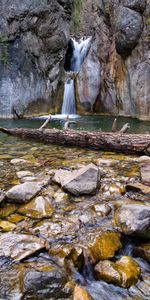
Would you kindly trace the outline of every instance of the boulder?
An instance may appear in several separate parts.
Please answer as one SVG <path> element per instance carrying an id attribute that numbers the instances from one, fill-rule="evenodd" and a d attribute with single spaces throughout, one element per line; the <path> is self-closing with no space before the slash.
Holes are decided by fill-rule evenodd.
<path id="1" fill-rule="evenodd" d="M 124 6 L 139 12 L 143 13 L 146 7 L 146 0 L 141 0 L 143 1 L 139 0 L 124 0 L 122 1 Z"/>
<path id="2" fill-rule="evenodd" d="M 0 236 L 0 256 L 6 256 L 10 257 L 16 261 L 19 261 L 33 254 L 41 249 L 44 249 L 45 247 L 45 241 L 32 235 L 19 234 L 13 233 L 5 233 Z"/>
<path id="3" fill-rule="evenodd" d="M 119 12 L 118 14 L 118 18 L 116 24 L 116 34 L 115 38 L 116 44 L 116 49 L 119 54 L 123 57 L 125 57 L 129 55 L 133 49 L 137 44 L 142 32 L 143 28 L 143 23 L 141 15 L 137 12 L 130 9 L 126 7 L 121 7 Z"/>
<path id="4" fill-rule="evenodd" d="M 93 164 L 88 164 L 90 165 L 81 168 L 72 172 L 66 172 L 56 171 L 55 174 L 54 180 L 61 183 L 61 185 L 64 189 L 72 194 L 77 196 L 83 194 L 94 194 L 96 191 L 100 183 L 100 173 L 98 168 Z"/>
<path id="5" fill-rule="evenodd" d="M 114 283 L 112 284 L 118 285 L 124 288 L 128 288 L 132 285 L 135 285 L 137 282 L 141 271 L 139 265 L 132 258 L 127 256 L 123 256 L 122 258 L 115 262 L 115 263 L 108 260 L 102 261 L 101 261 L 96 265 L 94 270 L 96 279 L 100 280 L 104 280 L 109 283 Z"/>
<path id="6" fill-rule="evenodd" d="M 149 263 L 150 261 L 150 242 L 146 243 L 144 243 L 139 245 L 134 248 L 133 253 L 135 256 L 140 257 L 148 261 Z"/>
<path id="7" fill-rule="evenodd" d="M 90 295 L 87 290 L 77 285 L 76 285 L 74 289 L 73 300 L 91 300 L 93 299 Z"/>
<path id="8" fill-rule="evenodd" d="M 29 217 L 33 219 L 37 219 L 48 218 L 52 215 L 53 211 L 53 209 L 49 201 L 45 198 L 41 196 L 40 196 L 35 199 L 32 200 L 28 203 L 24 205 L 20 208 L 19 208 L 18 212 Z"/>
<path id="9" fill-rule="evenodd" d="M 142 163 L 141 166 L 141 177 L 142 183 L 146 184 L 150 186 L 150 162 L 145 162 L 147 163 Z"/>
<path id="10" fill-rule="evenodd" d="M 110 259 L 110 258 L 114 257 L 116 251 L 117 251 L 122 247 L 121 240 L 121 235 L 115 232 L 103 232 L 98 236 L 94 238 L 94 240 L 88 243 L 87 246 L 89 250 L 90 256 L 93 262 L 95 263 L 99 261 L 100 260 Z"/>
<path id="11" fill-rule="evenodd" d="M 24 203 L 30 200 L 41 190 L 42 186 L 40 184 L 33 182 L 25 182 L 27 183 L 20 184 L 13 187 L 8 191 L 7 190 L 6 196 L 10 202 L 20 203 Z"/>
<path id="12" fill-rule="evenodd" d="M 142 204 L 125 204 L 115 210 L 113 221 L 115 228 L 119 230 L 118 231 L 128 235 L 139 235 L 147 237 L 150 237 L 150 206 Z"/>

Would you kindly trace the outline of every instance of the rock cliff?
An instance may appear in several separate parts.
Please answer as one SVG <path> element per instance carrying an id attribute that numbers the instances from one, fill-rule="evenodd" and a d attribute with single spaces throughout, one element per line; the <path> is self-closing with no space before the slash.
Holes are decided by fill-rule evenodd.
<path id="1" fill-rule="evenodd" d="M 61 111 L 62 99 L 62 94 L 61 83 L 65 78 L 63 68 L 66 50 L 69 40 L 71 34 L 77 36 L 92 36 L 93 40 L 91 48 L 78 76 L 76 82 L 76 91 L 78 111 L 83 113 L 87 112 L 106 113 L 117 115 L 131 116 L 143 119 L 150 119 L 150 0 L 54 0 L 26 0 L 22 2 L 18 0 L 0 0 L 0 117 L 11 117 L 15 116 L 19 117 L 47 113 L 56 113 Z"/>
<path id="2" fill-rule="evenodd" d="M 79 75 L 77 81 L 78 97 L 82 107 L 92 111 L 120 115 L 137 117 L 141 119 L 150 119 L 150 0 L 116 0 L 112 1 L 108 0 L 88 0 L 83 2 L 83 8 L 80 17 L 80 24 L 79 26 L 80 34 L 92 35 L 94 38 L 92 47 Z"/>
<path id="3" fill-rule="evenodd" d="M 69 24 L 73 0 L 27 0 L 23 1 L 17 0 L 0 0 L 0 117 L 9 117 L 16 116 L 21 117 L 27 115 L 38 114 L 59 109 L 56 94 L 61 75 L 64 57 L 69 37 Z"/>

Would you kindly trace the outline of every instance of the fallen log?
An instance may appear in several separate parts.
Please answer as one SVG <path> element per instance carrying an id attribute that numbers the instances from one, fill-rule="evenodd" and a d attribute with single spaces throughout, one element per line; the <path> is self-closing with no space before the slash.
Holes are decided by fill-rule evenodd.
<path id="1" fill-rule="evenodd" d="M 77 131 L 69 129 L 70 130 L 46 129 L 42 130 L 38 129 L 18 128 L 8 129 L 4 128 L 0 128 L 0 131 L 9 135 L 20 137 L 26 139 L 33 139 L 41 142 L 66 146 L 75 146 L 86 147 L 99 150 L 119 152 L 129 154 L 145 154 L 150 155 L 150 134 L 126 134 L 118 132 L 116 133 L 104 132 L 94 131 L 96 132 L 82 131 Z"/>

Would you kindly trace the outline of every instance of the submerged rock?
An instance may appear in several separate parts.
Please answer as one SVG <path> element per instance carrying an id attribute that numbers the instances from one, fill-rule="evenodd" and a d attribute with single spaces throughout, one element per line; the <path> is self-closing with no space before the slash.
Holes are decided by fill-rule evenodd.
<path id="1" fill-rule="evenodd" d="M 135 256 L 140 257 L 148 261 L 149 263 L 150 261 L 150 242 L 146 243 L 144 243 L 139 245 L 134 248 L 133 252 Z"/>
<path id="2" fill-rule="evenodd" d="M 150 162 L 145 162 L 147 163 L 142 163 L 141 166 L 141 177 L 142 183 L 146 184 L 150 186 Z"/>
<path id="3" fill-rule="evenodd" d="M 21 203 L 26 202 L 30 200 L 41 190 L 42 186 L 40 184 L 33 182 L 25 182 L 27 183 L 20 184 L 13 187 L 6 193 L 6 196 L 10 202 L 12 202 Z"/>
<path id="4" fill-rule="evenodd" d="M 142 204 L 125 204 L 127 205 L 123 205 L 117 209 L 116 210 L 114 214 L 113 223 L 115 227 L 116 228 L 121 232 L 125 234 L 132 235 L 141 235 L 146 237 L 150 237 L 150 206 L 149 206 Z"/>
<path id="5" fill-rule="evenodd" d="M 95 263 L 99 261 L 99 260 L 103 260 L 111 258 L 115 255 L 115 252 L 119 250 L 122 246 L 121 241 L 121 235 L 115 232 L 104 232 L 95 238 L 94 242 L 88 244 L 88 248 L 90 253 L 90 256 L 93 262 Z"/>
<path id="6" fill-rule="evenodd" d="M 25 258 L 41 249 L 44 249 L 45 247 L 45 241 L 32 235 L 19 234 L 13 233 L 5 233 L 0 236 L 0 256 L 6 256 L 10 257 L 16 261 L 19 261 Z"/>
<path id="7" fill-rule="evenodd" d="M 41 196 L 40 196 L 35 199 L 34 199 L 28 203 L 24 205 L 20 208 L 19 208 L 18 212 L 31 218 L 36 219 L 50 217 L 52 215 L 53 211 L 53 209 L 49 201 L 45 198 Z"/>
<path id="8" fill-rule="evenodd" d="M 139 266 L 132 258 L 127 256 L 123 256 L 121 259 L 116 262 L 115 263 L 108 260 L 102 261 L 98 263 L 95 267 L 95 275 L 97 279 L 101 279 L 106 281 L 106 282 L 115 284 L 120 286 L 124 288 L 128 288 L 132 285 L 135 285 L 137 282 L 141 271 Z"/>
<path id="9" fill-rule="evenodd" d="M 71 193 L 75 195 L 86 194 L 91 194 L 95 193 L 97 188 L 98 188 L 100 181 L 100 176 L 99 169 L 93 164 L 89 164 L 88 166 L 80 168 L 79 170 L 76 170 L 72 172 L 67 171 L 67 172 L 56 171 L 55 174 L 54 180 L 60 183 L 64 189 Z"/>
<path id="10" fill-rule="evenodd" d="M 90 295 L 87 290 L 77 285 L 76 285 L 74 290 L 73 299 L 74 300 L 93 300 L 93 299 Z"/>

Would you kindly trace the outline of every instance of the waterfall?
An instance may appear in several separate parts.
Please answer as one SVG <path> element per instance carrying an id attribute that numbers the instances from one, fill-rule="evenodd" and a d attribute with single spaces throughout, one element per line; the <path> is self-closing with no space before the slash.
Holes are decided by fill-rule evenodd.
<path id="1" fill-rule="evenodd" d="M 91 43 L 92 38 L 90 37 L 88 38 L 81 38 L 81 39 L 77 41 L 76 39 L 72 38 L 71 40 L 73 47 L 73 52 L 70 64 L 70 74 L 79 72 L 82 64 L 89 50 Z M 69 79 L 67 79 L 67 80 L 64 87 L 64 93 L 62 109 L 61 113 L 64 114 L 76 114 L 76 108 L 74 80 L 74 79 L 70 78 L 72 77 L 71 75 Z M 68 75 L 69 77 L 69 73 L 68 71 Z"/>

